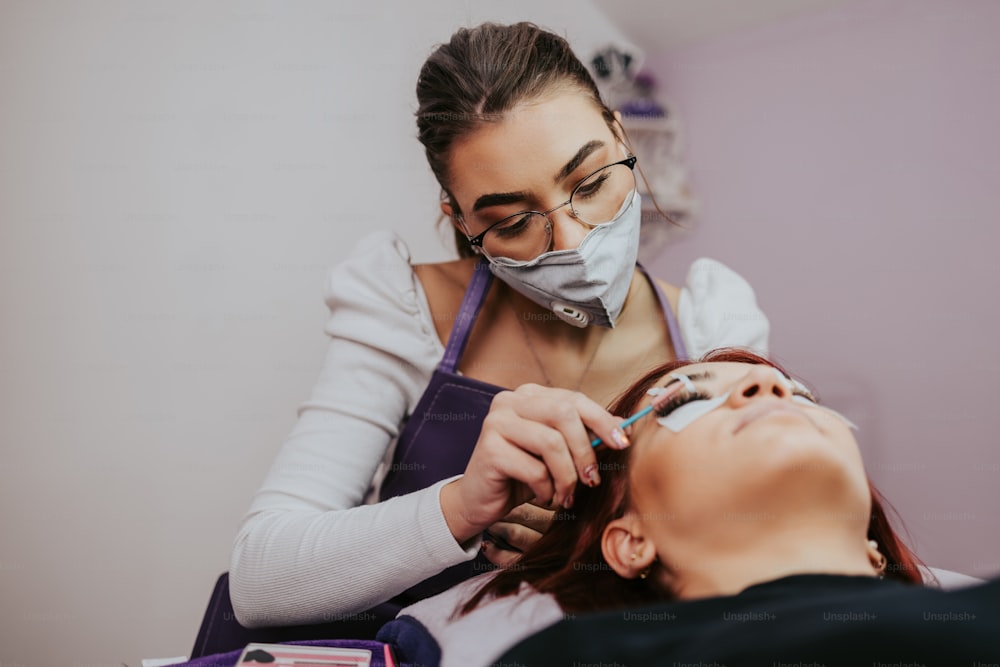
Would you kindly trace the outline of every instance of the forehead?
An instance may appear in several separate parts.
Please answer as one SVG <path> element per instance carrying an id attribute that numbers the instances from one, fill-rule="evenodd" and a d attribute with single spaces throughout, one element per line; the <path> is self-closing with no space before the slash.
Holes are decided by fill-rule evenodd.
<path id="1" fill-rule="evenodd" d="M 616 141 L 600 111 L 588 94 L 574 89 L 560 91 L 518 105 L 503 115 L 500 120 L 485 124 L 455 142 L 449 156 L 450 188 L 456 197 L 474 198 L 483 193 L 522 190 L 531 185 L 549 185 L 558 171 L 587 141 L 600 140 L 607 144 L 607 150 L 597 152 L 602 154 L 615 147 Z"/>

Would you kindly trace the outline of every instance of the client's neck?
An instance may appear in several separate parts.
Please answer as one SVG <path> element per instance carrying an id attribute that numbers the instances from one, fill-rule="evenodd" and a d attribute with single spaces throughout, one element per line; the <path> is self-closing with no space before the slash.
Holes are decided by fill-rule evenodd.
<path id="1" fill-rule="evenodd" d="M 782 531 L 771 533 L 740 548 L 708 550 L 690 563 L 697 562 L 693 567 L 677 568 L 675 577 L 670 584 L 681 599 L 734 595 L 750 586 L 797 574 L 833 574 L 871 576 L 876 574 L 868 556 L 863 537 L 827 530 L 822 524 L 814 527 L 791 527 Z"/>

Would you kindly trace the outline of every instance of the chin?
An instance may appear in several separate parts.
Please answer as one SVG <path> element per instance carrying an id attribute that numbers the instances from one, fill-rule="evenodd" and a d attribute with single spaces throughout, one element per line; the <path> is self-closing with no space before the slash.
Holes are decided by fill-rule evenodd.
<path id="1" fill-rule="evenodd" d="M 741 439 L 738 433 L 733 446 L 753 450 L 755 459 L 769 461 L 779 466 L 784 465 L 850 467 L 864 474 L 863 464 L 857 444 L 850 432 L 845 429 L 822 429 L 808 416 L 787 412 L 769 415 L 746 426 Z"/>
<path id="2" fill-rule="evenodd" d="M 752 462 L 748 462 L 746 474 L 759 478 L 762 487 L 769 489 L 769 494 L 790 496 L 803 502 L 811 500 L 824 505 L 830 504 L 853 508 L 857 499 L 866 502 L 869 497 L 868 482 L 860 455 L 852 440 L 849 447 L 817 432 L 812 433 L 784 428 L 776 430 L 764 446 L 756 449 Z"/>

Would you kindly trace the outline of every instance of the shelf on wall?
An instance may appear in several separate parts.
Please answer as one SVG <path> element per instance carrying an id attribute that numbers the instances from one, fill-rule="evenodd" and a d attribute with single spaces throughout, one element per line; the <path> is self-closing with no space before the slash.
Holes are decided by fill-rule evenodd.
<path id="1" fill-rule="evenodd" d="M 633 130 L 645 132 L 666 132 L 673 133 L 677 132 L 679 128 L 672 114 L 656 117 L 629 115 L 622 115 L 622 125 L 629 131 Z"/>

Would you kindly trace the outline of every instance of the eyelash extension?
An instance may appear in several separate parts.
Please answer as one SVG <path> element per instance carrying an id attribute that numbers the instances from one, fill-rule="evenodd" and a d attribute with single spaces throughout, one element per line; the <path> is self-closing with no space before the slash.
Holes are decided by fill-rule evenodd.
<path id="1" fill-rule="evenodd" d="M 817 395 L 812 392 L 804 385 L 802 383 L 795 380 L 791 380 L 792 386 L 792 394 L 803 397 L 818 405 L 821 404 Z"/>
<path id="2" fill-rule="evenodd" d="M 713 397 L 702 391 L 696 391 L 689 393 L 682 393 L 673 397 L 663 405 L 653 411 L 659 417 L 665 417 L 678 408 L 690 402 L 697 400 L 708 400 Z"/>
<path id="3" fill-rule="evenodd" d="M 821 405 L 817 397 L 807 390 L 796 389 L 792 391 L 793 395 L 802 397 L 817 405 Z"/>

